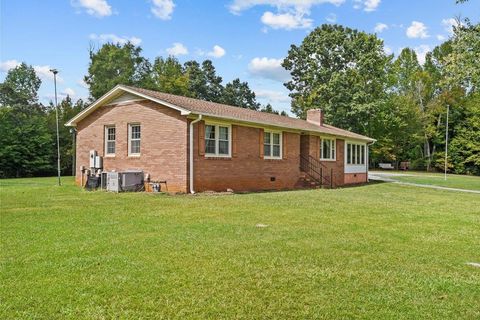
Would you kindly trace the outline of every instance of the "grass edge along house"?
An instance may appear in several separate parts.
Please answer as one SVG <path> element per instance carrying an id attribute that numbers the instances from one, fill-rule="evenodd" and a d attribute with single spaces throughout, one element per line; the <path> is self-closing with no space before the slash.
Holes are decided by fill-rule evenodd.
<path id="1" fill-rule="evenodd" d="M 102 159 L 104 172 L 115 171 L 142 170 L 146 181 L 162 181 L 166 183 L 169 192 L 180 192 L 223 191 L 230 189 L 237 191 L 248 191 L 294 189 L 324 185 L 331 187 L 367 182 L 368 176 L 368 148 L 374 139 L 325 124 L 321 109 L 307 110 L 307 120 L 303 120 L 175 95 L 122 85 L 119 84 L 69 121 L 66 125 L 76 127 L 76 182 L 80 184 L 86 180 L 84 174 L 89 165 L 90 151 L 94 150 Z"/>

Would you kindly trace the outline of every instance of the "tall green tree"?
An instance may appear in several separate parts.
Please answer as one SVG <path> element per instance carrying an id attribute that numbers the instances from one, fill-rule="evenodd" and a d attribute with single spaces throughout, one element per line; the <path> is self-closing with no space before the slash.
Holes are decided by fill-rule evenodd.
<path id="1" fill-rule="evenodd" d="M 222 102 L 226 104 L 249 109 L 254 110 L 259 110 L 260 104 L 256 101 L 256 97 L 254 92 L 249 88 L 248 82 L 241 82 L 238 78 L 226 84 L 225 88 L 223 92 Z"/>
<path id="2" fill-rule="evenodd" d="M 202 62 L 202 71 L 204 75 L 206 83 L 206 88 L 204 96 L 199 98 L 208 101 L 217 102 L 221 102 L 223 93 L 222 78 L 216 74 L 216 70 L 211 60 L 206 60 Z"/>
<path id="3" fill-rule="evenodd" d="M 24 63 L 8 71 L 4 82 L 0 84 L 0 177 L 16 177 L 48 174 L 53 168 L 51 158 L 53 151 L 51 147 L 52 136 L 48 128 L 44 111 L 42 107 L 38 102 L 38 92 L 41 82 L 32 67 Z"/>
<path id="4" fill-rule="evenodd" d="M 119 84 L 131 85 L 143 87 L 148 87 L 150 79 L 151 66 L 147 59 L 141 56 L 142 49 L 130 43 L 122 45 L 118 44 L 108 43 L 101 47 L 98 51 L 90 50 L 90 62 L 88 70 L 88 74 L 83 78 L 89 87 L 91 97 L 96 100 L 115 86 Z"/>
<path id="5" fill-rule="evenodd" d="M 200 64 L 196 60 L 192 60 L 184 63 L 184 69 L 188 76 L 189 80 L 189 91 L 188 96 L 199 99 L 203 100 L 207 100 L 207 80 L 205 75 Z"/>
<path id="6" fill-rule="evenodd" d="M 337 25 L 326 24 L 313 30 L 302 42 L 300 46 L 292 45 L 282 64 L 291 73 L 292 79 L 284 85 L 291 91 L 292 103 L 292 112 L 301 118 L 305 118 L 307 110 L 313 108 L 322 108 L 325 113 L 325 121 L 334 125 L 357 132 L 373 135 L 371 121 L 380 105 L 384 102 L 387 73 L 387 66 L 391 58 L 384 53 L 383 42 L 374 35 Z"/>
<path id="7" fill-rule="evenodd" d="M 165 59 L 161 57 L 157 57 L 154 62 L 151 75 L 152 81 L 151 88 L 162 92 L 180 95 L 188 95 L 190 91 L 189 84 L 189 75 L 184 70 L 182 66 L 175 57 L 170 56 Z"/>

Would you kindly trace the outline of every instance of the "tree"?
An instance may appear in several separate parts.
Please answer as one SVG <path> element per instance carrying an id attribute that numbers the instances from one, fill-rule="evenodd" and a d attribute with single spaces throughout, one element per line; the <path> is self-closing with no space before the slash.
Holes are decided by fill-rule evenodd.
<path id="1" fill-rule="evenodd" d="M 156 58 L 153 66 L 151 75 L 152 79 L 152 84 L 151 88 L 162 92 L 185 96 L 189 94 L 189 75 L 184 71 L 182 66 L 175 57 L 171 56 L 165 59 L 161 57 Z"/>
<path id="2" fill-rule="evenodd" d="M 456 173 L 463 173 L 480 175 L 480 94 L 475 95 L 467 98 L 465 105 L 465 111 L 466 115 L 463 121 L 458 121 L 455 125 L 455 135 L 451 141 L 449 158 Z"/>
<path id="3" fill-rule="evenodd" d="M 48 129 L 43 109 L 38 102 L 38 90 L 42 81 L 36 76 L 34 68 L 24 63 L 8 71 L 5 81 L 0 86 L 0 177 L 17 177 L 49 173 L 53 168 L 50 158 L 53 153 L 51 146 L 52 136 Z"/>
<path id="4" fill-rule="evenodd" d="M 222 84 L 222 78 L 216 75 L 216 71 L 213 65 L 211 60 L 205 60 L 202 64 L 202 71 L 204 75 L 206 83 L 206 88 L 204 97 L 200 97 L 200 99 L 208 101 L 217 102 L 221 102 L 222 100 L 223 87 Z"/>
<path id="5" fill-rule="evenodd" d="M 184 63 L 184 69 L 188 76 L 189 80 L 189 91 L 188 96 L 199 99 L 203 100 L 207 100 L 207 90 L 208 92 L 207 84 L 207 80 L 205 75 L 199 63 L 195 60 L 191 60 Z"/>
<path id="6" fill-rule="evenodd" d="M 237 78 L 231 82 L 226 84 L 225 88 L 223 91 L 223 96 L 221 101 L 226 104 L 249 109 L 253 110 L 257 110 L 260 108 L 260 104 L 256 101 L 256 97 L 254 92 L 250 89 L 247 82 L 242 82 Z"/>
<path id="7" fill-rule="evenodd" d="M 384 97 L 387 77 L 386 69 L 390 59 L 384 52 L 382 41 L 375 36 L 338 25 L 331 25 L 325 24 L 313 30 L 305 39 L 299 47 L 292 45 L 282 64 L 291 73 L 292 79 L 284 85 L 291 91 L 292 103 L 292 112 L 304 119 L 308 109 L 321 107 L 325 113 L 325 121 L 334 125 L 360 133 L 372 135 L 371 119 L 375 114 Z"/>
<path id="8" fill-rule="evenodd" d="M 152 86 L 149 82 L 149 75 L 151 71 L 151 66 L 147 59 L 141 56 L 141 48 L 137 47 L 130 43 L 125 44 L 122 46 L 119 44 L 107 43 L 100 48 L 97 52 L 90 50 L 90 62 L 88 70 L 88 74 L 83 78 L 89 87 L 91 97 L 96 100 L 115 86 L 115 85 L 120 84 L 130 85 L 144 87 Z"/>
<path id="9" fill-rule="evenodd" d="M 7 106 L 24 111 L 24 112 L 33 111 L 32 108 L 39 109 L 38 98 L 38 90 L 41 84 L 41 80 L 36 74 L 34 68 L 22 62 L 20 65 L 12 69 L 8 72 L 4 82 L 0 84 L 0 105 Z"/>

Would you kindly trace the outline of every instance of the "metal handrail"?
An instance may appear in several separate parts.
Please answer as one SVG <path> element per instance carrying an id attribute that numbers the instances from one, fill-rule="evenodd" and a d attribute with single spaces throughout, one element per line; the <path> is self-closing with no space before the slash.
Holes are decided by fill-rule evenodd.
<path id="1" fill-rule="evenodd" d="M 300 167 L 301 171 L 305 172 L 309 177 L 321 185 L 330 185 L 330 187 L 333 187 L 333 171 L 334 170 L 330 169 L 330 177 L 324 176 L 324 170 L 328 170 L 326 166 L 317 159 L 311 156 L 300 155 Z"/>

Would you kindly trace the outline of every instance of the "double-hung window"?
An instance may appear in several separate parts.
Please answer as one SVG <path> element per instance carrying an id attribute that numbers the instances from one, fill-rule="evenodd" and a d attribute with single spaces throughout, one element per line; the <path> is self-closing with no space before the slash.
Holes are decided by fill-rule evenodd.
<path id="1" fill-rule="evenodd" d="M 282 140 L 281 133 L 275 132 L 264 131 L 264 158 L 267 159 L 281 159 L 282 157 L 282 146 L 281 142 Z"/>
<path id="2" fill-rule="evenodd" d="M 231 127 L 222 125 L 210 124 L 205 124 L 205 153 L 207 156 L 222 157 L 230 157 L 231 133 Z"/>
<path id="3" fill-rule="evenodd" d="M 113 156 L 115 155 L 116 143 L 116 130 L 115 126 L 106 126 L 105 129 L 105 155 L 108 156 Z"/>
<path id="4" fill-rule="evenodd" d="M 322 138 L 321 143 L 321 155 L 320 159 L 323 160 L 336 160 L 335 139 Z"/>
<path id="5" fill-rule="evenodd" d="M 365 164 L 366 152 L 366 148 L 364 144 L 347 143 L 347 164 L 356 165 L 363 165 Z"/>
<path id="6" fill-rule="evenodd" d="M 128 132 L 129 138 L 128 142 L 129 146 L 129 155 L 132 156 L 136 156 L 140 155 L 141 145 L 141 125 L 139 124 L 129 124 L 129 134 Z"/>

